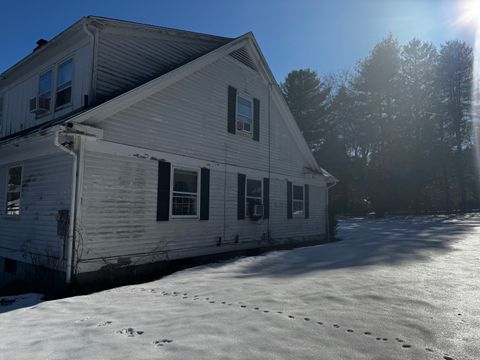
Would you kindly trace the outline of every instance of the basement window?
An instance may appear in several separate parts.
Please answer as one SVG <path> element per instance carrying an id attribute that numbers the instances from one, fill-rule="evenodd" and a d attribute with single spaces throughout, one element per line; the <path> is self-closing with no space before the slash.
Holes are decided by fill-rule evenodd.
<path id="1" fill-rule="evenodd" d="M 239 96 L 237 98 L 237 130 L 242 131 L 249 134 L 252 132 L 253 114 L 253 108 L 252 101 L 243 97 Z"/>
<path id="2" fill-rule="evenodd" d="M 199 191 L 198 170 L 190 170 L 174 168 L 173 172 L 172 191 L 172 204 L 171 213 L 172 217 L 197 217 L 198 213 L 198 195 Z"/>
<path id="3" fill-rule="evenodd" d="M 21 192 L 22 182 L 22 166 L 16 166 L 8 169 L 7 191 L 6 194 L 6 215 L 16 216 L 20 215 Z"/>
<path id="4" fill-rule="evenodd" d="M 262 205 L 262 181 L 260 180 L 247 179 L 246 184 L 246 216 L 248 217 L 252 216 L 254 211 L 255 205 Z"/>
<path id="5" fill-rule="evenodd" d="M 303 186 L 293 185 L 292 188 L 292 214 L 295 216 L 300 216 L 304 214 L 304 188 Z"/>
<path id="6" fill-rule="evenodd" d="M 72 59 L 71 59 L 64 62 L 58 66 L 57 73 L 57 79 L 56 102 L 56 109 L 60 108 L 70 104 L 72 96 L 72 83 L 73 63 Z"/>

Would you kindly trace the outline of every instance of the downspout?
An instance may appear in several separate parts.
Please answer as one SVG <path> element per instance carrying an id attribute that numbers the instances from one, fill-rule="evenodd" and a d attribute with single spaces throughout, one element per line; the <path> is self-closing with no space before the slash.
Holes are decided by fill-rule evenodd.
<path id="1" fill-rule="evenodd" d="M 72 274 L 73 252 L 73 245 L 75 226 L 76 192 L 77 194 L 77 173 L 78 159 L 77 154 L 73 151 L 60 144 L 59 139 L 59 135 L 63 130 L 59 130 L 55 132 L 54 143 L 58 148 L 73 157 L 72 176 L 71 198 L 70 201 L 70 217 L 66 250 L 66 283 L 69 284 L 71 283 Z"/>

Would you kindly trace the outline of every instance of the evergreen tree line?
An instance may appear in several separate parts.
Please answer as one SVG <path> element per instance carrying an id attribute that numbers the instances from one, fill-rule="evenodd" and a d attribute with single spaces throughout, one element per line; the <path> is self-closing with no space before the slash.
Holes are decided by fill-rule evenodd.
<path id="1" fill-rule="evenodd" d="M 417 213 L 435 211 L 463 211 L 479 208 L 479 191 L 472 128 L 473 49 L 462 41 L 448 41 L 437 48 L 433 44 L 415 39 L 402 46 L 393 36 L 389 36 L 374 47 L 366 58 L 360 61 L 351 74 L 340 74 L 320 78 L 313 70 L 305 69 L 290 72 L 281 87 L 292 112 L 318 163 L 341 181 L 331 191 L 331 198 L 338 212 L 345 214 L 363 214 L 373 211 L 379 216 L 389 213 Z"/>

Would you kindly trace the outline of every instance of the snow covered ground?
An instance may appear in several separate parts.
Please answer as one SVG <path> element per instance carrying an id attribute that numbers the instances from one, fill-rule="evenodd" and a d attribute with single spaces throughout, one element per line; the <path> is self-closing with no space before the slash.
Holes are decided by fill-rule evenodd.
<path id="1" fill-rule="evenodd" d="M 281 251 L 188 269 L 151 283 L 118 288 L 90 295 L 40 303 L 34 306 L 0 313 L 0 359 L 281 359 L 480 359 L 480 215 L 457 217 L 418 217 L 380 220 L 350 220 L 341 224 L 340 242 L 288 251 Z"/>

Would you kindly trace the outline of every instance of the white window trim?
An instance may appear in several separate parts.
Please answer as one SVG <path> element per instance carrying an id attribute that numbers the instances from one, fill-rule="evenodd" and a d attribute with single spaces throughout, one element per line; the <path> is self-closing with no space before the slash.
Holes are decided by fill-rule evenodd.
<path id="1" fill-rule="evenodd" d="M 58 62 L 55 66 L 54 83 L 55 81 L 54 89 L 55 89 L 54 93 L 52 93 L 53 108 L 53 112 L 61 111 L 61 110 L 72 106 L 73 102 L 73 89 L 75 69 L 75 64 L 73 56 L 72 57 L 68 57 Z M 60 66 L 69 61 L 73 62 L 72 63 L 72 73 L 71 75 L 72 77 L 70 86 L 71 90 L 71 95 L 70 102 L 57 107 L 56 105 L 57 101 L 58 89 L 58 73 Z"/>
<path id="2" fill-rule="evenodd" d="M 255 199 L 260 199 L 262 206 L 263 204 L 264 184 L 263 179 L 259 179 L 250 177 L 246 177 L 245 182 L 245 216 L 247 217 L 249 216 L 248 211 L 248 198 Z M 252 196 L 248 196 L 248 180 L 260 181 L 261 185 L 261 193 L 259 197 Z"/>
<path id="3" fill-rule="evenodd" d="M 253 117 L 254 113 L 253 105 L 253 99 L 252 97 L 245 94 L 237 94 L 236 103 L 236 111 L 235 122 L 236 132 L 245 136 L 253 137 L 253 126 L 254 121 Z M 239 98 L 241 98 L 248 101 L 251 105 L 250 110 L 251 108 L 251 118 L 250 131 L 245 130 L 242 124 L 242 128 L 240 131 L 238 128 L 239 117 L 241 117 L 238 110 L 239 104 Z"/>
<path id="4" fill-rule="evenodd" d="M 201 190 L 200 182 L 201 184 L 200 168 L 185 167 L 172 165 L 171 167 L 170 182 L 170 194 L 169 209 L 169 213 L 170 219 L 200 219 L 200 188 Z M 176 169 L 179 170 L 194 172 L 197 174 L 197 196 L 196 211 L 196 215 L 173 215 L 173 198 L 174 174 Z"/>
<path id="5" fill-rule="evenodd" d="M 21 216 L 22 214 L 22 195 L 23 197 L 22 191 L 23 185 L 24 171 L 23 173 L 24 168 L 22 164 L 18 164 L 16 165 L 12 165 L 7 167 L 6 177 L 5 188 L 5 195 L 4 210 L 4 214 L 6 217 L 13 218 L 17 218 Z M 10 173 L 10 169 L 14 168 L 18 168 L 16 167 L 21 167 L 20 189 L 20 199 L 19 210 L 19 214 L 7 214 L 8 198 L 8 192 L 9 194 L 8 188 Z"/>
<path id="6" fill-rule="evenodd" d="M 305 213 L 305 184 L 292 183 L 291 196 L 291 207 L 292 217 L 298 217 L 296 218 L 303 217 Z M 300 200 L 295 200 L 294 197 L 294 186 L 301 187 L 302 187 L 303 194 L 302 207 L 302 211 L 299 213 L 295 213 L 294 210 L 294 202 L 300 202 Z"/>

